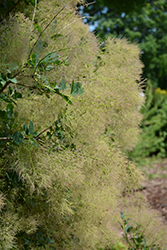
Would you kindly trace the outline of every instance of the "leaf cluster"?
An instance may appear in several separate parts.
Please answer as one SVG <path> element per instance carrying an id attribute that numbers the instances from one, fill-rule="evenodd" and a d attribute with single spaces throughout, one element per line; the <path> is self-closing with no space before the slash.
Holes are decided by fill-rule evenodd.
<path id="1" fill-rule="evenodd" d="M 141 158 L 155 156 L 164 158 L 167 156 L 166 152 L 167 148 L 167 136 L 166 131 L 167 125 L 166 121 L 167 101 L 167 94 L 166 90 L 162 90 L 158 88 L 154 90 L 153 89 L 151 85 L 148 85 L 147 89 L 146 90 L 146 104 L 142 107 L 141 111 L 143 115 L 143 120 L 141 125 L 143 132 L 139 141 L 136 146 L 136 147 L 133 152 L 132 150 L 131 156 L 138 158 Z"/>
<path id="2" fill-rule="evenodd" d="M 140 232 L 140 229 L 141 225 L 132 226 L 129 222 L 130 220 L 125 218 L 125 214 L 122 212 L 121 211 L 121 215 L 123 223 L 122 225 L 121 223 L 121 227 L 123 231 L 123 236 L 128 245 L 128 250 L 150 250 L 148 249 L 155 250 L 161 250 L 160 246 L 156 245 L 157 244 L 152 243 L 148 245 L 146 242 L 144 235 L 144 233 Z"/>

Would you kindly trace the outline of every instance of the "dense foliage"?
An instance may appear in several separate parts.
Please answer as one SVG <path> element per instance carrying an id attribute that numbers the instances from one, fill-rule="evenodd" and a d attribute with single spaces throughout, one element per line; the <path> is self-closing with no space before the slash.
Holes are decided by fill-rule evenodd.
<path id="1" fill-rule="evenodd" d="M 166 30 L 167 18 L 167 1 L 163 0 L 147 0 L 145 4 L 141 7 L 136 1 L 134 1 L 138 7 L 134 10 L 129 12 L 128 9 L 122 8 L 119 14 L 116 9 L 114 5 L 112 8 L 106 3 L 106 7 L 102 6 L 90 5 L 89 8 L 84 8 L 84 11 L 89 13 L 91 17 L 90 19 L 87 19 L 90 25 L 94 25 L 94 32 L 103 39 L 107 36 L 116 37 L 126 37 L 130 42 L 134 42 L 138 43 L 140 48 L 142 52 L 141 57 L 142 62 L 144 63 L 143 76 L 144 79 L 149 79 L 154 88 L 159 87 L 166 90 L 167 84 L 167 70 L 166 72 L 167 64 L 167 34 Z"/>
<path id="2" fill-rule="evenodd" d="M 139 13 L 140 9 L 138 8 L 142 8 L 147 2 L 147 0 L 135 0 L 137 1 L 131 0 L 111 0 L 113 1 L 107 0 L 98 0 L 94 1 L 88 0 L 86 2 L 88 6 L 93 4 L 93 9 L 95 12 L 99 11 L 99 7 L 102 8 L 106 7 L 113 8 L 116 12 L 117 13 L 122 13 L 122 11 L 130 12 L 134 11 L 138 11 Z"/>
<path id="3" fill-rule="evenodd" d="M 5 250 L 12 249 L 85 249 L 112 248 L 113 244 L 120 238 L 119 216 L 120 210 L 126 209 L 128 215 L 141 224 L 141 230 L 147 228 L 146 239 L 151 244 L 153 238 L 162 245 L 167 245 L 166 237 L 159 237 L 166 230 L 159 228 L 155 215 L 147 206 L 138 195 L 126 198 L 126 193 L 137 189 L 141 186 L 142 175 L 126 157 L 126 152 L 134 147 L 139 134 L 139 124 L 142 119 L 137 107 L 142 104 L 140 81 L 142 65 L 139 59 L 140 51 L 136 45 L 128 44 L 127 40 L 111 39 L 106 40 L 105 50 L 102 51 L 95 36 L 89 32 L 88 28 L 77 15 L 74 7 L 78 1 L 64 2 L 62 6 L 61 1 L 40 1 L 31 13 L 31 5 L 28 14 L 24 15 L 24 7 L 2 19 L 0 30 L 0 115 L 1 119 L 0 128 L 0 207 L 1 211 L 0 226 L 0 247 Z"/>
<path id="4" fill-rule="evenodd" d="M 128 220 L 123 212 L 121 212 L 121 216 L 123 221 L 122 222 L 121 227 L 123 231 L 123 236 L 126 241 L 128 245 L 128 250 L 147 250 L 152 249 L 157 250 L 161 250 L 160 246 L 157 245 L 153 243 L 153 244 L 148 245 L 146 241 L 144 236 L 144 232 L 139 232 L 139 228 L 142 226 L 139 224 L 135 225 L 131 225 L 130 220 L 129 218 Z"/>
<path id="5" fill-rule="evenodd" d="M 146 90 L 146 100 L 147 98 L 146 104 L 142 107 L 141 111 L 143 115 L 143 120 L 141 125 L 143 132 L 141 135 L 140 140 L 131 154 L 134 158 L 135 156 L 136 160 L 140 160 L 146 157 L 156 156 L 160 157 L 165 158 L 167 157 L 167 131 L 166 133 L 167 127 L 167 92 L 166 90 L 162 90 L 158 88 L 154 91 L 151 84 L 149 84 Z"/>

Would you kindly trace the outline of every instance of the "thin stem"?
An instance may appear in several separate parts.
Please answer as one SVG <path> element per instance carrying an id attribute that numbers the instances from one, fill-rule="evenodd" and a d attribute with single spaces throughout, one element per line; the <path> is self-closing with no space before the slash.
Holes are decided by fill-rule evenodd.
<path id="1" fill-rule="evenodd" d="M 60 9 L 61 10 L 56 13 L 56 14 L 46 26 L 42 32 L 41 32 L 36 41 L 32 47 L 29 54 L 28 59 L 29 59 L 32 52 L 34 48 L 43 34 L 50 25 L 55 19 L 63 10 L 64 8 L 65 10 L 65 8 L 68 4 L 64 6 Z"/>
<path id="2" fill-rule="evenodd" d="M 88 7 L 88 6 L 96 3 L 96 1 L 94 1 L 90 3 L 85 3 L 85 6 Z"/>
<path id="3" fill-rule="evenodd" d="M 24 87 L 31 89 L 36 89 L 41 90 L 36 86 L 32 86 L 24 84 L 18 83 L 16 85 Z"/>
<path id="4" fill-rule="evenodd" d="M 33 18 L 32 18 L 30 31 L 32 31 L 32 28 L 35 17 L 36 9 L 37 4 L 37 0 L 35 0 L 35 5 L 33 14 Z"/>
<path id="5" fill-rule="evenodd" d="M 14 139 L 11 137 L 0 137 L 0 141 L 2 140 L 5 141 L 9 141 Z M 28 140 L 29 138 L 28 137 L 24 137 L 24 140 Z"/>
<path id="6" fill-rule="evenodd" d="M 0 90 L 0 95 L 4 90 L 11 82 L 9 81 L 8 80 Z"/>
<path id="7" fill-rule="evenodd" d="M 38 137 L 45 132 L 51 128 L 53 126 L 51 126 L 45 129 L 36 136 L 35 139 L 39 140 L 38 139 Z"/>
<path id="8" fill-rule="evenodd" d="M 63 29 L 58 32 L 59 35 L 65 28 L 66 28 L 77 21 L 77 20 L 84 19 L 86 17 L 83 17 L 79 18 L 66 25 Z"/>
<path id="9" fill-rule="evenodd" d="M 0 141 L 10 141 L 14 139 L 11 137 L 0 137 Z M 43 145 L 45 143 L 40 139 L 38 137 L 39 136 L 34 137 L 34 139 L 36 139 L 39 143 Z M 22 137 L 25 139 L 23 140 L 28 140 L 31 138 L 26 137 Z M 42 134 L 44 132 L 43 130 Z M 41 133 L 40 132 L 40 134 L 41 134 Z"/>
<path id="10" fill-rule="evenodd" d="M 0 94 L 5 90 L 10 83 L 14 84 L 9 80 L 7 81 L 6 82 L 2 88 L 0 90 Z M 12 78 L 14 78 L 19 75 L 22 71 L 21 69 L 20 71 L 15 74 Z M 24 68 L 24 67 L 23 66 L 23 68 Z"/>

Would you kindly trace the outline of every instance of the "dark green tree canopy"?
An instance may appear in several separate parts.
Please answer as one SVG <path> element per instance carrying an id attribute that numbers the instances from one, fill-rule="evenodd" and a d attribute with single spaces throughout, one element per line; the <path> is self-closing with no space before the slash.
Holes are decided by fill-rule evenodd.
<path id="1" fill-rule="evenodd" d="M 103 6 L 99 7 L 91 5 L 88 9 L 88 12 L 90 16 L 94 15 L 91 19 L 87 19 L 87 21 L 90 25 L 94 25 L 94 32 L 103 39 L 107 36 L 120 37 L 118 38 L 125 37 L 131 42 L 135 42 L 138 43 L 142 51 L 141 58 L 145 66 L 143 70 L 143 78 L 149 79 L 154 87 L 158 86 L 162 88 L 167 88 L 167 33 L 166 29 L 167 23 L 167 1 L 161 0 L 147 0 L 147 2 L 141 6 L 142 1 L 138 6 L 138 9 L 134 7 L 133 11 L 127 11 L 128 6 L 131 8 L 128 4 L 124 9 L 123 4 L 119 6 L 123 10 L 118 14 L 118 9 L 114 5 L 111 9 L 111 5 L 107 5 L 107 1 L 103 2 Z M 87 13 L 87 8 L 83 10 Z M 104 7 L 105 2 L 107 7 Z M 118 3 L 123 1 L 117 1 Z"/>
<path id="2" fill-rule="evenodd" d="M 147 2 L 147 0 L 114 0 L 96 0 L 94 4 L 91 0 L 89 0 L 88 3 L 89 4 L 93 3 L 93 7 L 94 11 L 100 10 L 99 9 L 99 7 L 102 8 L 106 7 L 114 9 L 117 13 L 122 13 L 122 11 L 130 12 L 135 11 L 139 11 L 139 8 L 142 8 Z"/>

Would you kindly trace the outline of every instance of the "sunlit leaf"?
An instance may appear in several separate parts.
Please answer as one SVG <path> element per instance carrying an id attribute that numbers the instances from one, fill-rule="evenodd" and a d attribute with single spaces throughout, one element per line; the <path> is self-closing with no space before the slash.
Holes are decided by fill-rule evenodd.
<path id="1" fill-rule="evenodd" d="M 41 63 L 48 63 L 46 64 L 50 63 L 53 63 L 57 61 L 60 57 L 56 52 L 51 52 L 46 55 L 44 57 L 40 62 Z"/>
<path id="2" fill-rule="evenodd" d="M 46 70 L 49 71 L 53 69 L 54 67 L 54 65 L 47 65 Z"/>
<path id="3" fill-rule="evenodd" d="M 67 89 L 66 83 L 64 79 L 62 79 L 61 83 L 56 85 L 56 89 L 64 90 Z"/>
<path id="4" fill-rule="evenodd" d="M 76 82 L 76 84 L 73 80 L 72 82 L 71 91 L 71 95 L 80 95 L 84 93 L 84 88 L 83 88 L 81 83 L 80 82 Z"/>
<path id="5" fill-rule="evenodd" d="M 10 81 L 15 84 L 17 83 L 17 79 L 15 78 L 10 79 L 9 77 L 9 79 Z"/>

